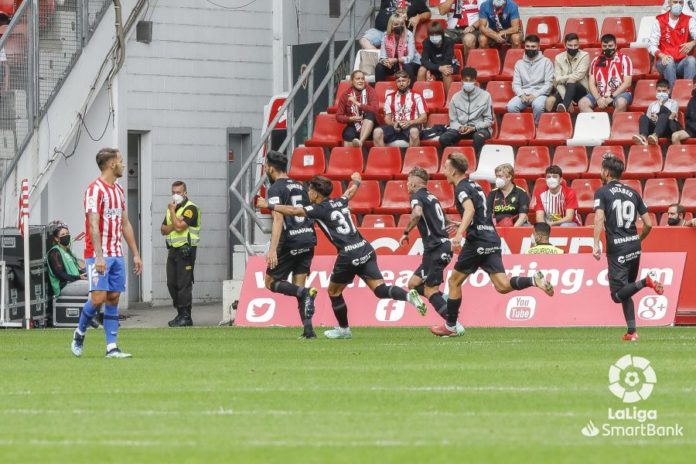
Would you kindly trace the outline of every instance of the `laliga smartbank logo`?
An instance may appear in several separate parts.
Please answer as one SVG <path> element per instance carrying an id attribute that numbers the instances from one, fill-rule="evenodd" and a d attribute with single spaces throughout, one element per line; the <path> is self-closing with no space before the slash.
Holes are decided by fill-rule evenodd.
<path id="1" fill-rule="evenodd" d="M 684 437 L 683 427 L 679 424 L 672 424 L 666 425 L 657 423 L 658 413 L 656 409 L 645 409 L 634 406 L 615 409 L 609 406 L 607 414 L 607 422 L 596 425 L 591 419 L 581 430 L 582 435 L 589 437 L 595 437 L 600 435 L 604 437 Z M 648 359 L 639 356 L 625 355 L 610 366 L 608 371 L 609 391 L 626 405 L 648 400 L 657 384 L 657 376 Z"/>

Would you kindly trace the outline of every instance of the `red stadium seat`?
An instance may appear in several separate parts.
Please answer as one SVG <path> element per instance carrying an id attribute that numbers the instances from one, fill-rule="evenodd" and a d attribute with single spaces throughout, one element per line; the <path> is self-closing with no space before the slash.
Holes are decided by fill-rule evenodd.
<path id="1" fill-rule="evenodd" d="M 604 143 L 607 145 L 625 145 L 632 144 L 632 139 L 633 135 L 638 134 L 639 130 L 638 126 L 640 117 L 642 113 L 636 112 L 623 112 L 619 113 L 614 113 L 613 118 L 610 137 Z"/>
<path id="2" fill-rule="evenodd" d="M 659 222 L 659 226 L 669 226 L 668 221 L 669 217 L 668 217 L 667 213 L 663 213 L 660 218 Z M 687 211 L 684 215 L 684 219 L 687 221 L 691 221 L 693 219 L 693 215 L 692 213 Z"/>
<path id="3" fill-rule="evenodd" d="M 492 81 L 487 84 L 486 89 L 491 95 L 494 112 L 497 114 L 503 114 L 507 112 L 507 104 L 515 95 L 512 89 L 512 81 Z"/>
<path id="4" fill-rule="evenodd" d="M 330 114 L 335 114 L 337 110 L 337 106 L 341 96 L 349 90 L 351 86 L 351 80 L 343 80 L 338 83 L 336 94 L 333 105 L 327 108 L 327 112 Z"/>
<path id="5" fill-rule="evenodd" d="M 443 209 L 448 212 L 455 212 L 456 210 L 454 203 L 454 191 L 452 185 L 445 180 L 429 180 L 427 186 L 428 190 L 437 197 L 440 202 Z"/>
<path id="6" fill-rule="evenodd" d="M 372 228 L 388 228 L 397 227 L 393 215 L 366 214 L 362 220 L 361 227 Z"/>
<path id="7" fill-rule="evenodd" d="M 455 47 L 454 54 L 455 59 L 457 60 L 460 65 L 460 69 L 463 69 L 464 65 L 463 51 L 459 48 Z M 460 82 L 461 80 L 461 73 L 456 73 L 452 75 L 453 81 L 454 82 Z"/>
<path id="8" fill-rule="evenodd" d="M 294 149 L 290 164 L 289 177 L 301 181 L 308 180 L 316 175 L 323 174 L 325 170 L 326 164 L 324 152 L 321 147 L 311 147 L 299 146 Z"/>
<path id="9" fill-rule="evenodd" d="M 515 176 L 516 176 L 513 180 L 513 183 L 524 190 L 529 194 L 529 186 L 527 180 L 524 179 L 517 176 L 517 172 L 515 172 Z"/>
<path id="10" fill-rule="evenodd" d="M 659 176 L 666 177 L 685 178 L 694 176 L 694 166 L 696 166 L 696 146 L 692 145 L 670 145 L 667 150 L 664 166 L 662 172 L 656 174 Z"/>
<path id="11" fill-rule="evenodd" d="M 634 79 L 641 79 L 645 78 L 654 79 L 658 79 L 660 74 L 651 72 L 651 64 L 650 55 L 646 48 L 621 48 L 619 52 L 631 58 L 633 70 L 632 75 Z"/>
<path id="12" fill-rule="evenodd" d="M 467 66 L 475 67 L 477 71 L 477 80 L 480 82 L 485 82 L 491 80 L 500 73 L 500 59 L 498 51 L 495 49 L 490 48 L 488 49 L 473 49 L 469 51 L 467 62 Z"/>
<path id="13" fill-rule="evenodd" d="M 552 63 L 555 63 L 555 59 L 557 55 L 565 51 L 565 49 L 563 48 L 547 48 L 547 49 L 543 51 L 543 55 L 551 60 Z"/>
<path id="14" fill-rule="evenodd" d="M 375 90 L 377 95 L 380 112 L 383 112 L 384 105 L 386 100 L 386 96 L 391 92 L 396 92 L 396 85 L 395 81 L 380 81 L 375 84 Z"/>
<path id="15" fill-rule="evenodd" d="M 625 156 L 623 147 L 618 145 L 614 146 L 594 146 L 591 154 L 589 168 L 586 174 L 583 175 L 584 178 L 600 178 L 601 166 L 605 153 L 610 153 L 620 159 L 625 163 Z"/>
<path id="16" fill-rule="evenodd" d="M 584 223 L 585 226 L 592 226 L 594 225 L 594 221 L 595 213 L 593 212 L 589 213 L 588 213 L 585 218 Z"/>
<path id="17" fill-rule="evenodd" d="M 654 177 L 662 170 L 663 162 L 662 152 L 659 146 L 653 145 L 646 146 L 638 145 L 634 145 L 630 147 L 628 159 L 624 175 L 628 178 L 644 179 Z"/>
<path id="18" fill-rule="evenodd" d="M 571 187 L 575 192 L 577 197 L 579 209 L 577 210 L 581 213 L 588 213 L 592 211 L 594 206 L 594 192 L 602 186 L 602 181 L 599 179 L 576 179 L 571 183 Z"/>
<path id="19" fill-rule="evenodd" d="M 498 80 L 512 80 L 513 78 L 515 64 L 524 56 L 524 49 L 508 49 L 505 56 L 502 69 L 500 73 L 496 78 Z"/>
<path id="20" fill-rule="evenodd" d="M 637 179 L 623 179 L 623 178 L 619 181 L 623 184 L 635 190 L 638 194 L 642 196 L 642 190 L 643 192 L 641 181 Z"/>
<path id="21" fill-rule="evenodd" d="M 532 113 L 506 113 L 503 117 L 500 132 L 497 139 L 492 140 L 489 143 L 518 146 L 526 145 L 534 138 L 536 130 Z"/>
<path id="22" fill-rule="evenodd" d="M 658 223 L 656 214 L 652 212 L 648 212 L 648 215 L 650 219 L 652 226 L 656 226 Z M 643 225 L 643 221 L 641 216 L 636 217 L 636 226 L 638 230 L 642 229 Z"/>
<path id="23" fill-rule="evenodd" d="M 583 176 L 587 170 L 588 164 L 587 152 L 585 147 L 579 146 L 560 146 L 556 148 L 553 159 L 553 164 L 558 165 L 562 170 L 564 178 L 569 179 L 577 178 Z"/>
<path id="24" fill-rule="evenodd" d="M 342 144 L 342 133 L 345 125 L 337 122 L 335 115 L 326 113 L 321 113 L 316 115 L 313 134 L 311 138 L 305 140 L 305 145 L 308 146 L 333 147 Z"/>
<path id="25" fill-rule="evenodd" d="M 692 80 L 688 79 L 678 79 L 675 83 L 672 92 L 672 98 L 676 100 L 679 104 L 680 110 L 685 110 L 688 103 L 692 95 L 692 92 L 694 88 Z"/>
<path id="26" fill-rule="evenodd" d="M 525 33 L 527 36 L 532 34 L 537 35 L 540 39 L 540 45 L 542 49 L 550 48 L 556 46 L 561 42 L 560 31 L 560 25 L 557 16 L 536 16 L 528 18 Z"/>
<path id="27" fill-rule="evenodd" d="M 418 81 L 413 84 L 413 91 L 420 94 L 423 98 L 428 112 L 441 112 L 446 111 L 445 105 L 446 101 L 446 97 L 443 83 L 440 81 Z"/>
<path id="28" fill-rule="evenodd" d="M 333 199 L 337 198 L 343 194 L 343 187 L 341 182 L 339 181 L 332 181 L 332 191 L 329 198 Z"/>
<path id="29" fill-rule="evenodd" d="M 679 187 L 676 179 L 672 178 L 666 178 L 662 179 L 648 179 L 645 184 L 643 198 L 650 212 L 665 212 L 668 208 L 670 204 L 679 203 Z"/>
<path id="30" fill-rule="evenodd" d="M 568 33 L 575 33 L 579 36 L 580 48 L 594 47 L 599 45 L 598 36 L 598 27 L 596 19 L 593 17 L 571 17 L 566 20 L 563 36 L 565 37 Z"/>
<path id="31" fill-rule="evenodd" d="M 606 34 L 611 34 L 615 36 L 617 41 L 617 47 L 627 47 L 636 40 L 636 32 L 635 23 L 633 17 L 626 16 L 622 17 L 605 17 L 602 24 L 600 37 Z"/>
<path id="32" fill-rule="evenodd" d="M 449 89 L 446 102 L 446 109 L 448 110 L 450 103 L 452 99 L 456 93 L 462 90 L 462 82 L 452 82 Z"/>
<path id="33" fill-rule="evenodd" d="M 541 145 L 550 145 L 555 146 L 560 145 L 564 145 L 568 139 L 572 138 L 573 134 L 573 125 L 571 119 L 570 113 L 565 112 L 563 113 L 543 113 L 540 118 L 536 133 L 536 137 L 533 143 Z"/>
<path id="34" fill-rule="evenodd" d="M 401 180 L 387 181 L 384 191 L 381 206 L 374 210 L 375 213 L 386 214 L 402 214 L 410 212 L 410 197 L 407 189 L 407 185 L 406 181 Z"/>
<path id="35" fill-rule="evenodd" d="M 634 111 L 645 112 L 650 104 L 656 100 L 656 80 L 648 79 L 641 79 L 636 84 L 633 96 L 633 100 L 630 106 L 630 111 Z"/>
<path id="36" fill-rule="evenodd" d="M 681 203 L 687 211 L 696 212 L 696 179 L 690 178 L 685 180 L 682 190 L 681 199 Z"/>
<path id="37" fill-rule="evenodd" d="M 363 179 L 386 180 L 394 179 L 401 171 L 401 150 L 397 147 L 372 147 L 368 154 L 365 170 L 363 175 Z"/>
<path id="38" fill-rule="evenodd" d="M 438 173 L 441 178 L 444 178 L 444 171 L 445 163 L 449 155 L 450 154 L 455 152 L 462 153 L 467 158 L 468 164 L 468 168 L 467 173 L 471 173 L 475 171 L 477 166 L 477 161 L 475 152 L 473 147 L 448 147 L 444 149 L 442 154 L 439 172 Z"/>
<path id="39" fill-rule="evenodd" d="M 362 182 L 355 195 L 349 202 L 349 206 L 352 212 L 358 214 L 364 214 L 371 213 L 373 209 L 379 207 L 381 195 L 381 191 L 379 182 L 375 180 L 366 180 Z"/>
<path id="40" fill-rule="evenodd" d="M 361 148 L 357 147 L 337 147 L 332 149 L 328 165 L 325 176 L 333 180 L 348 180 L 354 172 L 363 173 L 363 157 Z"/>
<path id="41" fill-rule="evenodd" d="M 519 178 L 529 180 L 533 180 L 544 176 L 545 169 L 550 165 L 550 155 L 548 146 L 523 146 L 518 149 L 516 156 L 514 170 L 515 174 L 515 178 Z"/>
<path id="42" fill-rule="evenodd" d="M 425 169 L 429 173 L 436 173 L 439 166 L 439 159 L 436 147 L 411 147 L 407 148 L 404 158 L 403 166 L 400 172 L 395 178 L 406 179 L 411 169 L 417 166 Z"/>

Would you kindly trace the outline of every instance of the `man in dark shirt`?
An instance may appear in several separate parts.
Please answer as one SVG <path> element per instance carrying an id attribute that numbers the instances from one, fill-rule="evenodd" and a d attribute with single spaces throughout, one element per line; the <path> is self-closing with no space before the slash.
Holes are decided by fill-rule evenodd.
<path id="1" fill-rule="evenodd" d="M 650 233 L 652 225 L 647 208 L 637 191 L 619 182 L 625 168 L 623 161 L 607 153 L 602 162 L 601 176 L 604 186 L 595 192 L 594 201 L 595 218 L 594 227 L 594 246 L 593 255 L 598 261 L 601 257 L 600 239 L 603 228 L 606 233 L 606 247 L 610 293 L 613 301 L 622 305 L 628 329 L 622 340 L 635 341 L 639 339 L 636 329 L 635 313 L 632 296 L 646 286 L 654 289 L 657 294 L 663 294 L 663 286 L 651 272 L 642 280 L 636 281 L 640 265 L 641 243 Z M 635 221 L 640 216 L 644 224 L 642 231 L 638 234 Z"/>
<path id="2" fill-rule="evenodd" d="M 418 71 L 417 81 L 426 81 L 429 73 L 435 79 L 443 82 L 445 94 L 448 94 L 450 86 L 453 81 L 453 76 L 460 73 L 461 63 L 455 62 L 454 57 L 455 41 L 444 34 L 444 30 L 441 23 L 437 22 L 431 22 L 428 28 L 429 34 L 427 39 L 423 41 L 423 50 L 421 56 L 421 65 Z"/>
<path id="3" fill-rule="evenodd" d="M 487 208 L 491 213 L 494 220 L 494 224 L 498 227 L 503 226 L 512 226 L 517 227 L 527 225 L 528 212 L 529 206 L 529 197 L 524 189 L 518 186 L 513 182 L 514 174 L 514 169 L 511 164 L 505 163 L 495 168 L 495 182 L 496 188 L 489 193 L 487 201 Z"/>
<path id="4" fill-rule="evenodd" d="M 449 183 L 455 186 L 455 204 L 462 220 L 452 242 L 453 252 L 459 252 L 459 256 L 448 282 L 449 288 L 449 297 L 447 303 L 447 319 L 445 324 L 431 328 L 432 333 L 438 336 L 458 336 L 464 332 L 457 331 L 456 324 L 462 297 L 461 286 L 469 275 L 481 268 L 488 274 L 496 290 L 503 294 L 536 286 L 552 297 L 554 289 L 541 272 L 537 272 L 533 277 L 507 277 L 501 255 L 501 241 L 492 222 L 491 216 L 487 210 L 485 193 L 476 182 L 469 180 L 467 175 L 468 163 L 466 157 L 461 153 L 456 152 L 449 155 L 445 163 L 445 174 Z M 463 247 L 460 243 L 466 230 L 466 241 Z"/>
<path id="5" fill-rule="evenodd" d="M 379 49 L 381 45 L 388 23 L 390 17 L 394 14 L 401 13 L 406 15 L 408 27 L 415 32 L 417 25 L 421 22 L 430 20 L 431 14 L 430 10 L 426 0 L 381 0 L 379 11 L 375 20 L 375 27 L 367 30 L 359 42 L 362 49 Z"/>
<path id="6" fill-rule="evenodd" d="M 325 337 L 332 339 L 347 339 L 352 337 L 348 322 L 347 307 L 342 295 L 346 286 L 353 282 L 356 275 L 362 279 L 378 298 L 407 301 L 414 305 L 423 316 L 428 309 L 415 290 L 408 292 L 398 286 L 386 286 L 377 264 L 376 253 L 371 244 L 363 238 L 352 221 L 348 202 L 355 194 L 361 182 L 360 173 L 353 173 L 351 178 L 353 182 L 340 198 L 329 199 L 333 187 L 330 179 L 320 176 L 313 177 L 309 183 L 309 199 L 312 205 L 304 206 L 271 205 L 262 198 L 257 201 L 257 206 L 261 208 L 267 207 L 278 213 L 288 216 L 305 217 L 316 220 L 321 229 L 339 252 L 331 275 L 328 291 L 334 313 L 339 324 L 335 329 L 324 331 Z"/>

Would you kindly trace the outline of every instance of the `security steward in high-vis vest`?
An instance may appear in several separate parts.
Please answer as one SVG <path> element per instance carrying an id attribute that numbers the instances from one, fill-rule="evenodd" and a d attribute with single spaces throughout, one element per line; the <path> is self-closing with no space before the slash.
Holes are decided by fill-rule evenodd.
<path id="1" fill-rule="evenodd" d="M 526 254 L 564 254 L 563 250 L 550 244 L 550 238 L 551 226 L 545 222 L 535 223 L 533 236 L 534 242 L 534 246 L 533 246 L 527 250 Z"/>
<path id="2" fill-rule="evenodd" d="M 193 325 L 191 314 L 192 302 L 192 287 L 194 280 L 194 268 L 196 257 L 196 252 L 199 241 L 201 222 L 201 216 L 198 207 L 187 198 L 186 185 L 183 181 L 175 181 L 172 185 L 172 200 L 169 204 L 164 221 L 161 227 L 161 234 L 165 236 L 168 255 L 166 269 L 168 290 L 173 301 L 173 305 L 177 310 L 177 316 L 167 324 L 171 327 L 184 327 Z"/>

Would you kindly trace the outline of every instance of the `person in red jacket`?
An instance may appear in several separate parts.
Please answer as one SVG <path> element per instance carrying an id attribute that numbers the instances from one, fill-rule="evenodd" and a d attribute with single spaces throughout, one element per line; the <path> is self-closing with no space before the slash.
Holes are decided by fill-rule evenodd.
<path id="1" fill-rule="evenodd" d="M 655 58 L 656 68 L 670 84 L 671 90 L 678 76 L 686 79 L 693 79 L 696 75 L 696 58 L 690 55 L 696 43 L 696 19 L 682 13 L 685 0 L 669 0 L 670 10 L 657 16 L 657 21 L 653 24 L 650 35 L 648 49 Z"/>
<path id="2" fill-rule="evenodd" d="M 336 121 L 347 125 L 342 134 L 344 142 L 344 146 L 354 146 L 359 147 L 363 145 L 365 141 L 369 139 L 377 120 L 378 108 L 378 101 L 376 91 L 366 83 L 364 72 L 356 70 L 351 73 L 351 88 L 340 97 L 336 114 Z"/>

